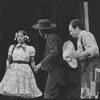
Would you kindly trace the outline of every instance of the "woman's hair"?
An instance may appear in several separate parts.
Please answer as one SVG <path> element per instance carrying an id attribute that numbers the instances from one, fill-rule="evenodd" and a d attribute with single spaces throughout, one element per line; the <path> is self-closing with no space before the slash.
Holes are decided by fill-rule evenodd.
<path id="1" fill-rule="evenodd" d="M 75 29 L 77 27 L 78 27 L 82 30 L 86 30 L 85 29 L 84 25 L 82 21 L 78 19 L 75 19 L 71 21 L 69 25 L 70 25 Z"/>
<path id="2" fill-rule="evenodd" d="M 16 40 L 19 32 L 20 32 L 25 36 L 25 40 L 27 40 L 29 42 L 30 41 L 26 31 L 22 30 L 19 30 L 16 34 L 15 32 L 15 36 L 14 40 Z"/>
<path id="3" fill-rule="evenodd" d="M 17 33 L 21 32 L 24 36 L 27 35 L 27 32 L 23 30 L 19 30 Z"/>

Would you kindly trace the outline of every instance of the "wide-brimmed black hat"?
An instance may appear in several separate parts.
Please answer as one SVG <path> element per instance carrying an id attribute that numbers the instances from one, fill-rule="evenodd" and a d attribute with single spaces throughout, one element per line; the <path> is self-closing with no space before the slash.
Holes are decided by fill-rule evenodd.
<path id="1" fill-rule="evenodd" d="M 51 21 L 47 19 L 42 19 L 38 21 L 38 23 L 32 26 L 34 29 L 48 29 L 55 28 L 57 25 L 53 23 L 49 22 Z"/>

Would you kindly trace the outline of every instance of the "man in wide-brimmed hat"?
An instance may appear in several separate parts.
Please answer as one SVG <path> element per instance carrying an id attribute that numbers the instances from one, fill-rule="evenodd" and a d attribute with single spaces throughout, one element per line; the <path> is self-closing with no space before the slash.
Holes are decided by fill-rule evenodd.
<path id="1" fill-rule="evenodd" d="M 57 25 L 53 23 L 49 22 L 51 21 L 47 19 L 42 19 L 37 22 L 39 23 L 32 26 L 34 29 L 38 29 L 39 30 L 39 34 L 44 37 L 45 40 L 46 38 L 46 50 L 45 55 L 46 55 L 44 59 L 37 65 L 36 66 L 34 70 L 36 72 L 41 68 L 43 70 L 44 70 L 48 71 L 48 76 L 45 89 L 44 94 L 44 98 L 48 100 L 50 99 L 51 100 L 66 100 L 66 96 L 67 96 L 66 92 L 67 82 L 67 68 L 64 67 L 70 66 L 66 63 L 65 65 L 63 58 L 62 57 L 62 47 L 63 45 L 61 40 L 58 35 L 54 33 L 53 29 L 57 27 Z"/>

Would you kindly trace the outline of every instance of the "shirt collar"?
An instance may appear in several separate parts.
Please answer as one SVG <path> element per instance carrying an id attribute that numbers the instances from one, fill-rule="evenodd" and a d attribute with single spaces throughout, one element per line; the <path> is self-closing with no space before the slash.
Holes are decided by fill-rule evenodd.
<path id="1" fill-rule="evenodd" d="M 21 44 L 19 43 L 15 46 L 20 47 L 18 46 L 26 47 L 26 44 L 25 43 Z"/>
<path id="2" fill-rule="evenodd" d="M 80 32 L 77 37 L 78 38 L 82 35 L 80 34 L 84 34 L 82 33 L 86 31 L 84 30 Z"/>
<path id="3" fill-rule="evenodd" d="M 46 39 L 48 35 L 49 34 L 45 34 L 44 39 Z"/>

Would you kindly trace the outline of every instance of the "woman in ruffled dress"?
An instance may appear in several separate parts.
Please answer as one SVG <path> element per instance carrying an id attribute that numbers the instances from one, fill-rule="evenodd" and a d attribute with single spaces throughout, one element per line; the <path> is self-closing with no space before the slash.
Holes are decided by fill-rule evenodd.
<path id="1" fill-rule="evenodd" d="M 28 39 L 29 42 L 29 38 L 26 32 L 27 31 L 19 30 L 21 31 L 17 31 L 19 32 L 15 34 L 15 40 L 19 41 L 17 42 L 19 43 L 15 45 L 11 45 L 9 48 L 8 53 L 8 57 L 6 63 L 6 71 L 4 76 L 0 84 L 0 94 L 6 95 L 8 96 L 12 96 L 26 98 L 36 98 L 42 96 L 42 92 L 41 91 L 38 87 L 36 83 L 35 77 L 33 72 L 31 68 L 32 66 L 33 70 L 35 65 L 34 59 L 35 53 L 35 48 L 32 46 L 30 46 L 25 43 Z M 29 64 L 30 61 L 30 66 Z"/>

